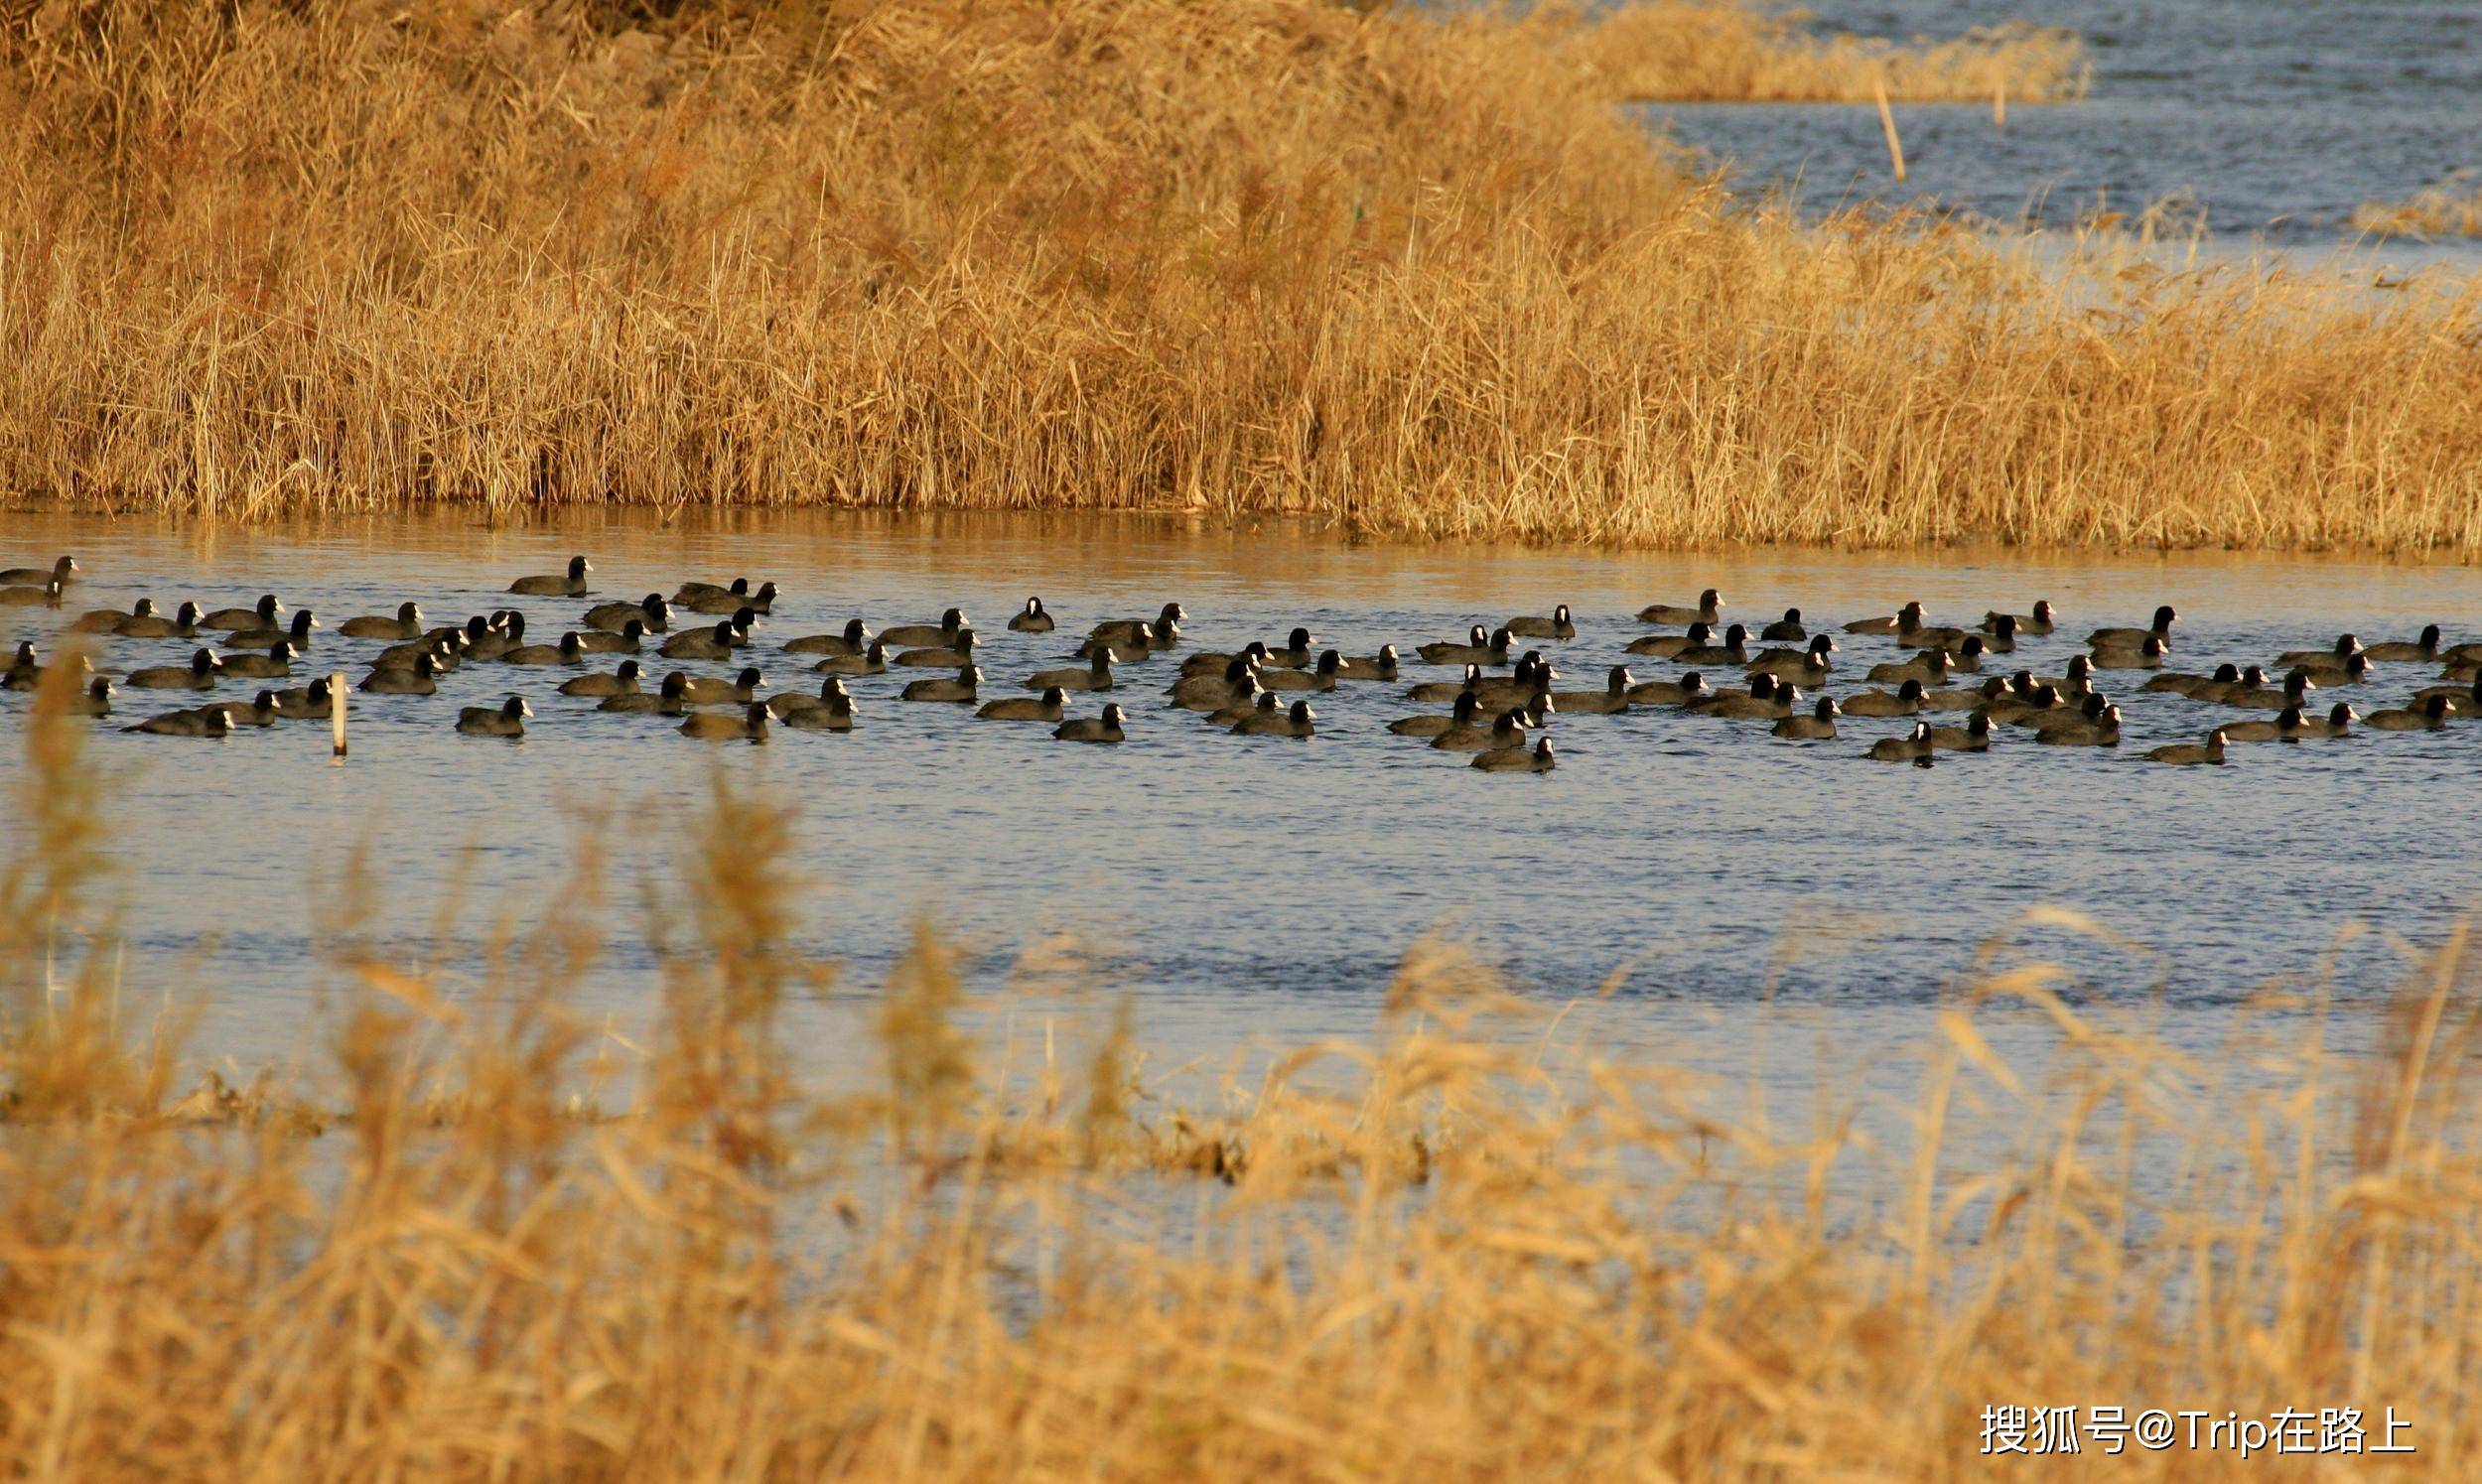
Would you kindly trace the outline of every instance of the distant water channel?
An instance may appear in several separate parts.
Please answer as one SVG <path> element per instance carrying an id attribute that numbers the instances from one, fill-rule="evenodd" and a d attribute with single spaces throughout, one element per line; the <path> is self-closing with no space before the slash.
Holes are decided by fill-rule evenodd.
<path id="1" fill-rule="evenodd" d="M 1979 0 L 1820 0 L 1804 7 L 1822 28 L 1901 38 L 1950 35 L 2013 18 L 2070 29 L 2082 38 L 2095 70 L 2091 96 L 2077 103 L 2011 108 L 2005 129 L 1995 129 L 1988 105 L 1898 105 L 1910 181 L 1893 182 L 1876 113 L 1867 106 L 1647 105 L 1649 125 L 1727 164 L 1744 188 L 1788 187 L 1816 210 L 1859 202 L 1926 202 L 2004 223 L 2068 226 L 2101 210 L 2132 214 L 2174 198 L 2221 241 L 2315 253 L 2353 241 L 2350 217 L 2361 202 L 2398 201 L 2454 177 L 2482 189 L 2482 11 L 2464 0 L 2330 0 L 2279 6 L 2242 0 L 2058 0 L 2038 7 Z M 2435 244 L 2386 242 L 2377 253 L 2393 263 L 2482 263 L 2482 241 L 2454 238 Z"/>

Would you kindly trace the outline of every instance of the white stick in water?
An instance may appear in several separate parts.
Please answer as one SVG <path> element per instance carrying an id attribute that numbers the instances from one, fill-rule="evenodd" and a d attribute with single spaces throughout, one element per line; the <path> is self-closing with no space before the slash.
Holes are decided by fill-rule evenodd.
<path id="1" fill-rule="evenodd" d="M 346 697 L 348 693 L 344 672 L 335 672 L 329 678 L 332 701 L 332 731 L 333 756 L 338 759 L 345 758 L 347 752 L 346 730 Z"/>
<path id="2" fill-rule="evenodd" d="M 1873 85 L 1876 104 L 1886 138 L 1895 181 L 1904 183 L 1907 174 L 1900 142 L 1885 88 L 1883 76 L 1874 76 Z"/>

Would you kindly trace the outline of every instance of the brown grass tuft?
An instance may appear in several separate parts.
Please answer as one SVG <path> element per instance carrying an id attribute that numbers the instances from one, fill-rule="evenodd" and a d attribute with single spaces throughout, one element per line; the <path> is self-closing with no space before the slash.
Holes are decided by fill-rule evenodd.
<path id="1" fill-rule="evenodd" d="M 2351 222 L 2356 231 L 2381 236 L 2410 236 L 2427 238 L 2447 236 L 2482 236 L 2482 187 L 2438 186 L 2419 192 L 2408 201 L 2396 202 L 2367 202 L 2356 208 Z"/>

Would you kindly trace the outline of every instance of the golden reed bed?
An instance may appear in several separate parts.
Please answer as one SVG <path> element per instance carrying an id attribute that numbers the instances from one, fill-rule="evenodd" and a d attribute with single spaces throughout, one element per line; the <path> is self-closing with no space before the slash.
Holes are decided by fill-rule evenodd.
<path id="1" fill-rule="evenodd" d="M 1183 1113 L 1141 1095 L 1128 1014 L 1071 1009 L 1001 1067 L 931 934 L 882 989 L 849 992 L 787 941 L 811 906 L 775 863 L 788 811 L 718 786 L 710 816 L 677 832 L 679 878 L 608 906 L 595 835 L 534 935 L 497 945 L 480 985 L 372 953 L 359 873 L 314 903 L 339 983 L 307 1067 L 267 1088 L 182 1092 L 180 996 L 119 980 L 97 822 L 107 812 L 71 722 L 31 722 L 21 849 L 0 887 L 0 1470 L 32 1480 L 1319 1479 L 2021 1478 L 1994 1448 L 2059 1439 L 2000 1409 L 2075 1407 L 2082 1463 L 2141 1479 L 2257 1478 L 2299 1457 L 2110 1440 L 2097 1406 L 2266 1419 L 2335 1413 L 2298 1438 L 2409 1444 L 2401 1476 L 2471 1478 L 2482 1446 L 2471 1347 L 2482 1256 L 2482 1175 L 2473 1152 L 2482 994 L 2461 936 L 2408 976 L 2369 1057 L 2325 1054 L 2325 991 L 2314 979 L 2233 1012 L 2228 1042 L 2199 1057 L 2148 1034 L 2145 991 L 2074 1007 L 2041 968 L 1972 971 L 1926 1022 L 1910 1114 L 1872 1122 L 1829 1072 L 1817 1107 L 1777 1115 L 1674 1067 L 1611 1056 L 1574 1015 L 1513 999 L 1464 959 L 1426 947 L 1408 957 L 1366 1041 L 1308 1047 L 1214 1109 Z M 661 1003 L 625 1031 L 637 1078 L 622 1107 L 582 1108 L 616 1042 L 574 1006 L 614 916 L 664 904 Z M 783 1020 L 796 996 L 863 1000 L 878 1036 L 849 1084 L 809 1086 Z M 456 914 L 459 893 L 434 882 L 417 911 Z"/>
<path id="2" fill-rule="evenodd" d="M 1881 545 L 1978 536 L 2031 543 L 2475 550 L 2482 534 L 2482 366 L 2471 295 L 2347 296 L 2254 273 L 2062 272 L 2004 258 L 1964 230 L 1850 216 L 1810 229 L 1687 172 L 1612 101 L 1621 92 L 1847 97 L 1886 76 L 1900 91 L 2073 93 L 2083 74 L 2074 51 L 1886 51 L 1671 5 L 1604 19 L 1346 8 L 1304 0 L 998 0 L 681 7 L 678 19 L 632 27 L 620 6 L 87 4 L 10 7 L 0 40 L 0 488 L 11 501 L 253 515 L 465 500 L 507 514 L 579 501 L 1303 512 L 1358 533 L 1698 545 L 1751 540 Z"/>

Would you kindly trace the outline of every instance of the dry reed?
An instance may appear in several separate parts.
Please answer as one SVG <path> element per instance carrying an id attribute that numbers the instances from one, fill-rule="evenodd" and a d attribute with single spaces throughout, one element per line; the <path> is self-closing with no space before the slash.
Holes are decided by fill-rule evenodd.
<path id="1" fill-rule="evenodd" d="M 2411 236 L 2428 238 L 2447 236 L 2482 236 L 2482 187 L 2444 185 L 2421 191 L 2403 202 L 2365 202 L 2354 211 L 2351 224 L 2356 231 L 2379 236 Z"/>
<path id="2" fill-rule="evenodd" d="M 503 515 L 575 502 L 1187 510 L 1235 518 L 1298 512 L 1364 534 L 1707 545 L 1747 540 L 1880 545 L 1979 537 L 2051 544 L 2482 548 L 2482 371 L 2473 299 L 2349 298 L 2267 274 L 2053 274 L 2001 259 L 1969 231 L 1848 215 L 1811 228 L 1689 174 L 1610 103 L 1568 15 L 1445 14 L 1277 0 L 653 7 L 674 16 L 629 30 L 596 7 L 83 3 L 0 22 L 0 486 L 11 500 L 246 516 L 471 500 Z"/>
<path id="3" fill-rule="evenodd" d="M 572 1096 L 601 1081 L 593 1035 L 565 1006 L 603 934 L 595 851 L 538 941 L 478 989 L 385 965 L 334 932 L 348 985 L 307 1095 L 172 1097 L 176 1029 L 143 1022 L 113 991 L 110 922 L 83 913 L 103 861 L 74 728 L 40 714 L 25 787 L 30 853 L 5 879 L 0 950 L 0 1468 L 27 1479 L 1234 1478 L 1982 1477 L 1984 1408 L 2106 1405 L 2269 1414 L 2346 1406 L 2412 1420 L 2403 1474 L 2460 1479 L 2482 1462 L 2470 1345 L 2482 1259 L 2482 1183 L 2472 1150 L 2482 1000 L 2461 936 L 2408 980 L 2373 1055 L 2344 1063 L 2323 1052 L 2324 1003 L 2275 1000 L 2297 1033 L 2238 1012 L 2232 1041 L 2200 1064 L 2103 1007 L 2067 1004 L 2041 969 L 1984 967 L 1938 1013 L 1908 1134 L 1877 1142 L 1833 1098 L 1808 1129 L 1717 1114 L 1686 1075 L 1593 1052 L 1546 1073 L 1547 1022 L 1459 956 L 1426 948 L 1407 960 L 1369 1042 L 1308 1048 L 1217 1118 L 1147 1112 L 1125 1012 L 1024 1077 L 997 1072 L 944 950 L 929 937 L 882 994 L 880 1085 L 808 1087 L 777 1021 L 787 996 L 828 982 L 786 946 L 804 899 L 771 862 L 784 811 L 723 788 L 683 859 L 691 916 L 662 926 L 667 987 L 620 1116 L 582 1119 Z M 2116 1477 L 2258 1478 L 2270 1458 L 2128 1443 Z M 2048 1027 L 2047 1066 L 2001 1061 L 1987 1031 Z"/>
<path id="4" fill-rule="evenodd" d="M 1634 101 L 1870 102 L 1876 84 L 1899 102 L 1986 102 L 1998 95 L 2023 102 L 2057 102 L 2084 96 L 2090 80 L 2081 43 L 2069 32 L 2020 24 L 1979 28 L 1958 39 L 1899 46 L 1883 40 L 1840 34 L 1813 35 L 1794 17 L 1767 14 L 1741 5 L 1659 0 L 1583 14 L 1576 19 L 1578 58 L 1609 94 Z"/>

